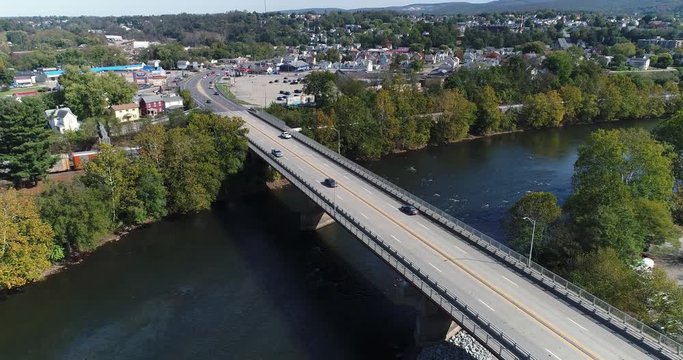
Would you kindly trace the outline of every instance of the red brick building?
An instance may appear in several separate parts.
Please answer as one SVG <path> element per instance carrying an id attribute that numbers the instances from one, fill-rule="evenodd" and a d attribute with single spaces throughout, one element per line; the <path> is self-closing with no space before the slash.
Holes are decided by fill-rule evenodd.
<path id="1" fill-rule="evenodd" d="M 163 112 L 165 108 L 165 103 L 160 96 L 152 95 L 154 96 L 142 96 L 139 103 L 140 107 L 140 112 L 141 116 L 154 116 Z"/>

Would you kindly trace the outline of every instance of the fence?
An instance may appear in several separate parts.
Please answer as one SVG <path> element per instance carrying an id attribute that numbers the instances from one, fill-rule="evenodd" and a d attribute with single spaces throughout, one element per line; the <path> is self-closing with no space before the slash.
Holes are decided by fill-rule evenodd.
<path id="1" fill-rule="evenodd" d="M 273 166 L 338 222 L 364 243 L 379 256 L 448 313 L 493 353 L 501 359 L 535 359 L 535 357 L 503 332 L 454 295 L 448 292 L 446 288 L 440 285 L 414 264 L 403 256 L 394 248 L 385 242 L 377 235 L 363 225 L 351 215 L 342 209 L 337 208 L 336 204 L 319 191 L 315 187 L 289 168 L 285 164 L 270 156 L 268 151 L 250 140 L 250 146 L 262 156 L 267 162 Z"/>
<path id="2" fill-rule="evenodd" d="M 292 132 L 293 137 L 360 177 L 380 188 L 397 199 L 415 207 L 423 214 L 429 217 L 447 229 L 487 252 L 547 287 L 566 297 L 586 310 L 609 322 L 617 328 L 632 336 L 636 340 L 668 357 L 679 358 L 683 349 L 683 345 L 672 338 L 656 330 L 597 297 L 533 261 L 529 262 L 527 257 L 515 251 L 428 203 L 420 198 L 399 187 L 304 135 L 298 132 Z M 265 112 L 250 110 L 252 114 L 282 131 L 292 131 L 289 127 L 281 120 Z"/>

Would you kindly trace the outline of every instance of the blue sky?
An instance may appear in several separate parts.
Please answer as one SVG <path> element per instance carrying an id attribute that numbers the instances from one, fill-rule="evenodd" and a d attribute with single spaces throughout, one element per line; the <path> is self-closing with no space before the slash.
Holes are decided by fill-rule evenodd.
<path id="1" fill-rule="evenodd" d="M 94 15 L 98 16 L 142 14 L 171 14 L 184 12 L 191 13 L 215 13 L 235 10 L 264 11 L 264 0 L 201 0 L 197 1 L 183 0 L 106 0 L 102 1 L 84 0 L 0 0 L 3 3 L 0 10 L 0 17 L 15 16 L 38 16 L 61 15 L 75 16 L 80 15 Z M 318 7 L 357 8 L 364 7 L 375 7 L 421 3 L 428 3 L 449 2 L 445 0 L 438 0 L 434 1 L 424 0 L 319 0 L 266 0 L 268 11 Z M 475 3 L 487 2 L 491 0 L 460 0 Z"/>

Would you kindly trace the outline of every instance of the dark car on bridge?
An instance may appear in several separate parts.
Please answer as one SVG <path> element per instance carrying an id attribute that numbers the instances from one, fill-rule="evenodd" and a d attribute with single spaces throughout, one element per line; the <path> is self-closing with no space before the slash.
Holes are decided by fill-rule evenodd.
<path id="1" fill-rule="evenodd" d="M 273 156 L 278 158 L 283 156 L 283 154 L 281 150 L 276 149 L 272 149 L 271 152 L 271 153 Z"/>
<path id="2" fill-rule="evenodd" d="M 219 95 L 221 94 L 217 91 L 213 93 L 215 94 L 213 95 Z"/>
<path id="3" fill-rule="evenodd" d="M 332 178 L 327 178 L 323 181 L 323 185 L 324 185 L 330 188 L 334 188 L 337 187 L 337 181 Z"/>
<path id="4" fill-rule="evenodd" d="M 212 100 L 211 99 L 207 99 L 206 102 L 207 104 L 211 104 L 212 102 Z"/>
<path id="5" fill-rule="evenodd" d="M 418 214 L 418 210 L 413 206 L 409 205 L 404 205 L 400 207 L 400 210 L 404 213 L 411 216 L 416 215 Z"/>

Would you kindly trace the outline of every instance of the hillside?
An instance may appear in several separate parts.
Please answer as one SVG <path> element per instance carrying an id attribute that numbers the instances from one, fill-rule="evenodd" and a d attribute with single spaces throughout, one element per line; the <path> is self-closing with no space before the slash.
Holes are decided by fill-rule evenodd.
<path id="1" fill-rule="evenodd" d="M 396 6 L 381 8 L 368 8 L 349 10 L 354 11 L 389 10 L 403 13 L 445 15 L 515 11 L 525 11 L 545 9 L 594 11 L 619 14 L 632 13 L 669 13 L 683 8 L 683 0 L 575 0 L 571 1 L 561 0 L 497 0 L 487 3 L 476 4 L 465 2 L 447 2 L 435 4 L 414 4 L 402 6 Z M 320 13 L 339 10 L 340 9 L 307 9 L 298 11 L 309 11 Z"/>

